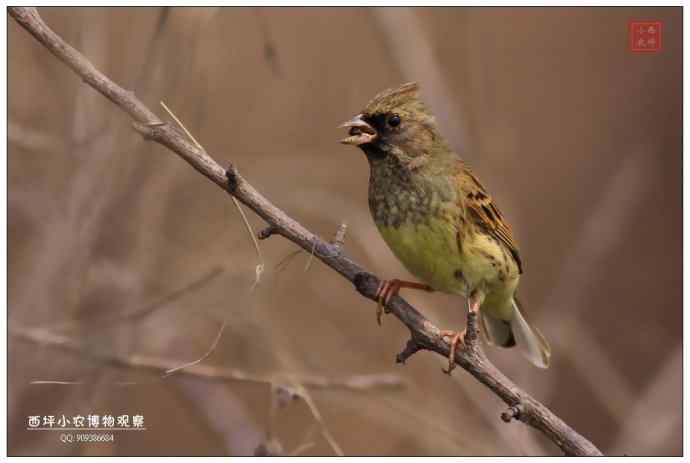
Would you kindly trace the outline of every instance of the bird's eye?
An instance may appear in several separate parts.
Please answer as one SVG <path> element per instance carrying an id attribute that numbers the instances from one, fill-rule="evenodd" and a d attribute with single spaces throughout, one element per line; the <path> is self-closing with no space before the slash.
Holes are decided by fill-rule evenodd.
<path id="1" fill-rule="evenodd" d="M 395 114 L 393 114 L 388 120 L 388 124 L 392 127 L 396 127 L 400 125 L 401 120 L 399 115 Z"/>

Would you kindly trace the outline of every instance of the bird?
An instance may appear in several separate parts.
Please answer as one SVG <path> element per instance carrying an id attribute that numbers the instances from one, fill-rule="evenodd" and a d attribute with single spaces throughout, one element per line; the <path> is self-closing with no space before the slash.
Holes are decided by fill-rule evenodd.
<path id="1" fill-rule="evenodd" d="M 531 363 L 540 368 L 548 368 L 552 351 L 546 339 L 528 320 L 516 293 L 523 270 L 523 262 L 512 230 L 493 198 L 464 160 L 454 152 L 443 137 L 429 108 L 419 97 L 419 83 L 411 82 L 378 93 L 355 117 L 339 127 L 348 129 L 348 136 L 339 142 L 360 148 L 366 156 L 370 168 L 368 203 L 372 217 L 384 241 L 409 272 L 422 282 L 416 282 L 397 279 L 383 280 L 377 290 L 377 318 L 380 326 L 383 309 L 402 288 L 440 292 L 466 297 L 468 310 L 479 315 L 481 330 L 489 344 L 507 348 L 515 346 Z M 454 356 L 459 345 L 464 343 L 465 331 L 441 330 L 441 339 L 450 339 L 447 375 L 455 368 Z"/>

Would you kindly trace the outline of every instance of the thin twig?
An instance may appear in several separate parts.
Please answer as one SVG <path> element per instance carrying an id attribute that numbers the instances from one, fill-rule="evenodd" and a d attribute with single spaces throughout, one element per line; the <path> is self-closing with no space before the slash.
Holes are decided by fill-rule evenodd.
<path id="1" fill-rule="evenodd" d="M 228 312 L 221 326 L 218 331 L 216 336 L 206 353 L 197 359 L 187 363 L 177 366 L 171 368 L 165 371 L 164 377 L 169 376 L 174 373 L 185 369 L 191 367 L 200 363 L 209 357 L 215 350 L 220 341 L 220 340 L 225 329 L 229 318 L 229 312 Z"/>
<path id="2" fill-rule="evenodd" d="M 319 255 L 316 251 L 316 240 L 312 245 L 307 262 L 303 271 L 307 272 L 311 266 L 314 256 L 317 255 L 322 258 L 334 257 L 340 254 L 341 251 L 344 244 L 345 235 L 347 230 L 347 223 L 343 221 L 337 230 L 333 240 L 330 243 L 334 246 L 335 252 L 333 255 Z M 287 267 L 287 266 L 292 259 L 304 251 L 299 249 L 290 253 L 286 256 L 276 265 L 275 270 L 280 271 Z M 271 225 L 260 232 L 258 236 L 261 240 L 266 239 L 277 233 L 277 230 L 273 229 Z"/>
<path id="3" fill-rule="evenodd" d="M 337 230 L 333 240 L 331 242 L 336 248 L 339 254 L 344 244 L 345 235 L 347 230 L 347 226 L 346 222 L 342 222 Z M 316 242 L 314 242 L 310 255 L 304 270 L 306 272 L 308 271 L 312 263 L 315 252 Z M 325 257 L 324 255 L 320 257 Z"/>
<path id="4" fill-rule="evenodd" d="M 302 454 L 315 446 L 315 442 L 313 442 L 313 437 L 316 430 L 316 426 L 312 423 L 307 429 L 303 437 L 300 441 L 301 442 L 294 450 L 289 453 L 289 456 L 297 456 Z"/>
<path id="5" fill-rule="evenodd" d="M 114 311 L 103 314 L 96 314 L 94 318 L 97 318 L 99 324 L 106 322 L 112 323 L 129 322 L 143 318 L 161 308 L 170 306 L 176 301 L 188 294 L 199 289 L 212 281 L 221 275 L 226 271 L 225 267 L 218 266 L 213 268 L 200 277 L 184 286 L 141 307 L 131 310 L 123 312 Z M 74 318 L 46 327 L 54 330 L 58 330 L 73 326 L 80 322 L 84 321 L 83 318 L 94 315 L 89 314 L 85 314 L 85 317 L 80 317 Z"/>
<path id="6" fill-rule="evenodd" d="M 337 456 L 344 456 L 344 452 L 335 439 L 327 427 L 319 410 L 309 392 L 299 382 L 295 381 L 295 385 L 297 392 L 305 401 L 313 416 L 320 426 L 322 435 L 329 444 Z"/>
<path id="7" fill-rule="evenodd" d="M 324 263 L 353 283 L 355 287 L 364 297 L 375 301 L 380 280 L 342 253 L 338 253 L 335 246 L 319 238 L 266 199 L 240 175 L 235 166 L 231 165 L 225 170 L 203 150 L 190 143 L 178 131 L 167 125 L 158 126 L 159 118 L 130 92 L 124 90 L 97 69 L 82 55 L 51 30 L 43 21 L 34 7 L 10 7 L 9 14 L 52 53 L 67 65 L 88 84 L 122 109 L 134 119 L 134 128 L 148 140 L 152 140 L 165 146 L 177 154 L 196 170 L 251 209 L 268 223 L 280 231 L 281 235 L 307 251 L 314 247 L 315 255 Z M 600 451 L 589 441 L 579 434 L 541 403 L 519 388 L 499 371 L 486 357 L 480 349 L 458 349 L 455 354 L 454 361 L 497 395 L 509 406 L 521 405 L 519 420 L 541 431 L 567 455 L 601 455 Z M 390 310 L 414 335 L 421 348 L 448 356 L 450 346 L 441 338 L 439 329 L 402 298 L 395 295 L 387 305 Z"/>
<path id="8" fill-rule="evenodd" d="M 160 101 L 160 104 L 165 110 L 174 120 L 177 124 L 185 133 L 190 140 L 201 150 L 206 151 L 203 147 L 194 137 L 186 127 L 172 111 L 168 107 L 163 101 Z"/>
<path id="9" fill-rule="evenodd" d="M 276 272 L 279 272 L 286 268 L 292 259 L 304 251 L 302 249 L 298 249 L 294 251 L 293 251 L 287 255 L 276 264 L 275 268 Z"/>
<path id="10" fill-rule="evenodd" d="M 316 242 L 314 242 L 312 246 L 311 250 L 309 254 L 309 258 L 308 258 L 304 268 L 304 272 L 307 272 L 311 266 L 311 264 L 313 260 L 315 252 Z"/>
<path id="11" fill-rule="evenodd" d="M 231 314 L 227 312 L 215 338 L 213 342 L 205 354 L 195 360 L 170 369 L 166 371 L 164 376 L 170 375 L 176 372 L 200 363 L 209 357 L 215 350 L 221 339 Z M 250 289 L 253 292 L 260 279 L 264 267 L 263 258 L 254 232 L 239 202 L 233 197 L 233 201 L 242 218 L 245 226 L 254 244 L 259 259 L 259 263 L 256 267 L 255 274 L 255 279 Z M 201 151 L 205 152 L 204 148 L 196 139 L 181 121 L 168 107 L 162 100 L 160 104 L 175 121 L 180 128 L 184 131 L 187 136 Z"/>
<path id="12" fill-rule="evenodd" d="M 243 222 L 247 231 L 251 237 L 259 262 L 255 268 L 255 279 L 250 289 L 253 292 L 256 287 L 259 283 L 265 267 L 261 250 L 255 234 L 243 209 L 237 199 L 233 196 L 231 198 L 241 216 Z"/>
<path id="13" fill-rule="evenodd" d="M 255 268 L 255 279 L 250 289 L 252 293 L 260 281 L 264 268 L 264 262 L 262 253 L 256 236 L 242 207 L 235 197 L 232 197 L 233 202 L 241 217 L 246 229 L 252 240 L 259 262 Z M 162 100 L 160 104 L 182 129 L 190 140 L 195 144 L 197 148 L 205 152 L 203 147 L 180 120 L 168 107 Z"/>
<path id="14" fill-rule="evenodd" d="M 300 445 L 291 452 L 288 456 L 297 456 L 301 455 L 308 450 L 314 447 L 315 443 L 310 441 L 304 443 Z"/>
<path id="15" fill-rule="evenodd" d="M 405 387 L 405 382 L 399 375 L 388 373 L 363 374 L 340 378 L 332 378 L 316 375 L 297 375 L 279 372 L 268 375 L 255 375 L 241 369 L 199 364 L 195 364 L 178 372 L 186 375 L 210 379 L 238 381 L 268 384 L 282 384 L 289 378 L 311 389 L 342 389 L 355 391 L 388 390 L 400 390 Z M 119 354 L 84 345 L 69 337 L 46 329 L 26 327 L 19 325 L 10 325 L 9 334 L 13 337 L 51 348 L 59 348 L 75 352 L 80 355 L 105 361 L 115 366 L 147 369 L 159 372 L 164 372 L 177 368 L 181 361 L 151 356 Z M 53 380 L 34 380 L 30 384 L 62 384 L 66 385 L 85 384 L 81 381 Z M 114 384 L 136 384 L 129 382 L 118 382 Z"/>

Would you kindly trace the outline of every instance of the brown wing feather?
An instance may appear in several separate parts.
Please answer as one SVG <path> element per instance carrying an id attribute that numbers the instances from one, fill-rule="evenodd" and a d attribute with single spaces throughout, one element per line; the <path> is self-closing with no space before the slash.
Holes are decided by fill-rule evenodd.
<path id="1" fill-rule="evenodd" d="M 462 170 L 460 174 L 460 179 L 461 183 L 465 183 L 464 188 L 466 197 L 465 202 L 465 207 L 476 224 L 504 245 L 505 245 L 515 260 L 518 266 L 519 272 L 523 273 L 522 263 L 517 246 L 510 225 L 506 222 L 501 213 L 486 190 L 480 182 L 466 166 L 462 166 Z"/>

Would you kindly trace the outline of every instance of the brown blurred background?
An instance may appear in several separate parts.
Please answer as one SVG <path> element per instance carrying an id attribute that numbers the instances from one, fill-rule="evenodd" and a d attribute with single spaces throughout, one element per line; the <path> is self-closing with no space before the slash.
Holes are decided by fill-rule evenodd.
<path id="1" fill-rule="evenodd" d="M 344 247 L 353 258 L 384 278 L 408 276 L 380 238 L 370 218 L 366 202 L 368 166 L 359 151 L 335 143 L 344 133 L 335 127 L 356 112 L 379 90 L 417 79 L 444 132 L 482 178 L 513 225 L 526 264 L 521 293 L 529 312 L 553 344 L 553 368 L 539 371 L 513 352 L 487 349 L 498 367 L 606 453 L 676 455 L 682 453 L 682 234 L 681 211 L 682 12 L 680 8 L 309 8 L 40 8 L 41 15 L 52 28 L 119 84 L 133 91 L 163 117 L 158 101 L 165 101 L 218 162 L 234 162 L 253 185 L 305 226 L 330 239 L 343 220 L 349 225 Z M 406 329 L 390 316 L 377 328 L 374 304 L 359 297 L 350 284 L 315 260 L 306 271 L 307 255 L 296 256 L 282 271 L 275 266 L 296 247 L 278 236 L 261 244 L 266 269 L 253 292 L 257 256 L 238 214 L 221 191 L 164 148 L 140 139 L 123 113 L 86 85 L 8 17 L 9 53 L 9 387 L 8 448 L 10 455 L 248 455 L 271 437 L 273 450 L 315 455 L 427 455 L 557 455 L 559 450 L 532 428 L 499 420 L 504 403 L 459 368 L 451 379 L 441 373 L 442 357 L 422 352 L 401 367 L 393 361 L 407 339 Z M 115 444 L 62 444 L 56 433 L 26 431 L 28 415 L 144 414 L 147 432 L 116 434 Z M 442 295 L 406 293 L 406 297 L 442 328 L 460 328 L 464 323 L 464 301 Z M 629 20 L 663 20 L 663 51 L 632 54 L 628 49 Z M 181 373 L 161 379 L 162 369 L 199 359 L 210 349 L 225 318 L 228 324 L 212 354 L 193 369 L 251 379 L 216 379 Z M 284 404 L 285 391 L 298 393 L 299 398 Z M 35 384 L 31 381 L 64 381 L 72 384 Z M 264 224 L 249 214 L 256 231 Z"/>

